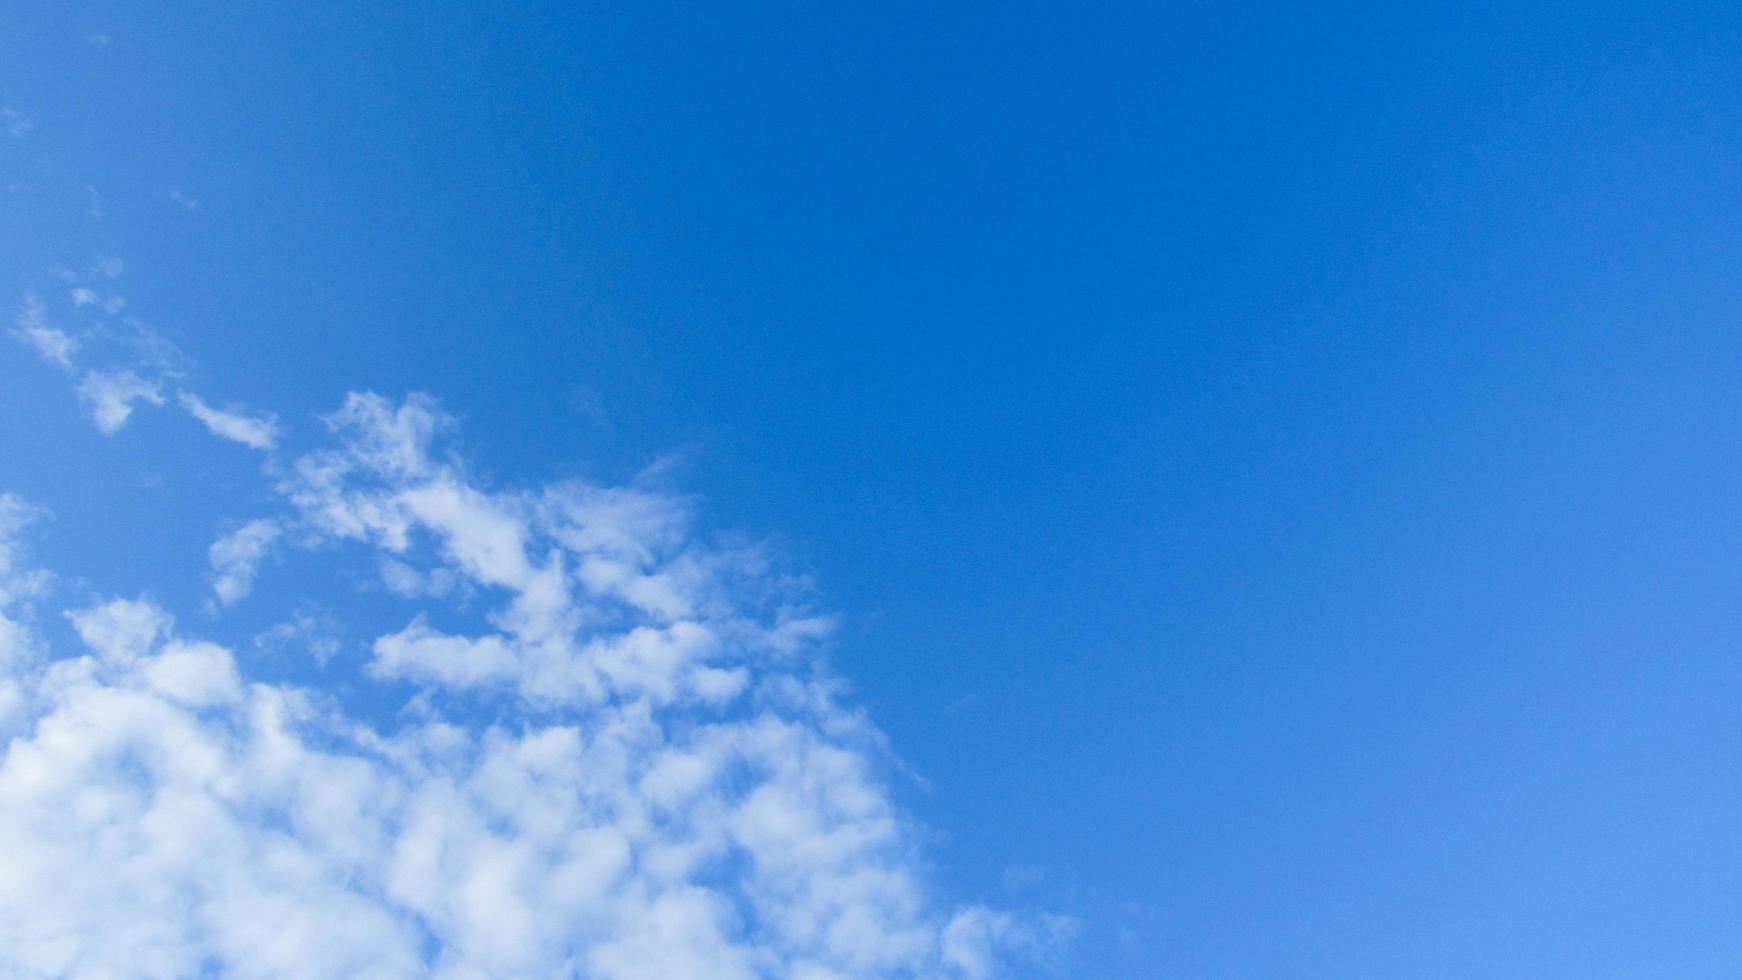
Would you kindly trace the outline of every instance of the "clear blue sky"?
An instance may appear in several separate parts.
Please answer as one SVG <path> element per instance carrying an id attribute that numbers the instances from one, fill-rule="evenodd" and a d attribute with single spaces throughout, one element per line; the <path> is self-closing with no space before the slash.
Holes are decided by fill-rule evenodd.
<path id="1" fill-rule="evenodd" d="M 0 286 L 10 309 L 56 265 L 124 254 L 127 303 L 185 351 L 206 397 L 264 407 L 310 437 L 349 390 L 439 396 L 474 467 L 501 486 L 580 476 L 616 483 L 665 460 L 709 527 L 769 540 L 841 621 L 829 658 L 907 768 L 891 791 L 920 826 L 939 889 L 968 900 L 1068 913 L 1081 927 L 1062 973 L 1078 977 L 1715 976 L 1742 973 L 1742 398 L 1742 17 L 1728 5 L 1372 5 L 1306 11 L 1221 5 L 750 4 L 711 10 L 638 4 L 411 4 L 27 3 L 0 13 L 0 100 L 30 124 L 4 151 Z M 158 413 L 107 439 L 85 419 L 65 379 L 18 347 L 0 359 L 0 488 L 54 510 L 32 553 L 106 594 L 151 593 L 208 634 L 243 637 L 273 621 L 268 610 L 201 616 L 207 544 L 265 494 L 246 453 L 187 447 L 186 420 Z M 207 495 L 116 492 L 164 476 Z"/>

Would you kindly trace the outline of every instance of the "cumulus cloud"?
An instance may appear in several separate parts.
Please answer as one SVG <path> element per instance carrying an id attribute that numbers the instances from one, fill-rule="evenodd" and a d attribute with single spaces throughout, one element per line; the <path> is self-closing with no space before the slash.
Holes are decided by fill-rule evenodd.
<path id="1" fill-rule="evenodd" d="M 14 321 L 14 336 L 31 347 L 45 360 L 64 368 L 71 368 L 73 355 L 79 350 L 80 341 L 48 323 L 46 306 L 38 295 L 26 294 L 23 307 Z"/>
<path id="2" fill-rule="evenodd" d="M 212 408 L 194 393 L 184 391 L 179 394 L 178 400 L 185 409 L 208 428 L 215 435 L 261 451 L 269 451 L 275 448 L 278 435 L 276 420 L 268 416 L 251 416 L 235 410 L 223 411 Z"/>
<path id="3" fill-rule="evenodd" d="M 422 578 L 439 570 L 467 584 L 480 609 L 417 593 L 403 625 L 374 639 L 360 698 L 247 679 L 228 649 L 185 635 L 168 612 L 145 599 L 111 599 L 69 614 L 83 649 L 0 658 L 11 701 L 0 700 L 0 732 L 10 735 L 0 767 L 0 974 L 259 977 L 574 976 L 602 979 L 992 977 L 1009 954 L 1051 948 L 1068 929 L 1062 921 L 948 902 L 928 884 L 916 830 L 890 798 L 885 740 L 862 714 L 845 706 L 815 647 L 829 620 L 754 550 L 710 544 L 694 532 L 689 501 L 648 490 L 564 483 L 507 491 L 484 486 L 434 443 L 451 424 L 431 400 L 354 395 L 328 422 L 335 442 L 288 464 L 275 484 L 283 510 L 241 527 L 212 565 L 250 569 L 274 538 L 373 569 L 390 560 Z M 275 642 L 309 629 L 292 618 Z M 10 641 L 19 651 L 45 648 L 28 636 Z"/>
<path id="4" fill-rule="evenodd" d="M 275 522 L 265 519 L 255 519 L 213 543 L 209 550 L 208 555 L 213 574 L 212 583 L 213 590 L 221 604 L 232 604 L 246 597 L 251 591 L 258 566 L 277 540 L 281 530 Z"/>
<path id="5" fill-rule="evenodd" d="M 131 416 L 135 402 L 143 401 L 155 405 L 163 405 L 165 400 L 160 382 L 144 379 L 131 370 L 88 372 L 77 387 L 77 393 L 87 406 L 96 425 L 105 435 L 112 435 L 121 429 Z"/>

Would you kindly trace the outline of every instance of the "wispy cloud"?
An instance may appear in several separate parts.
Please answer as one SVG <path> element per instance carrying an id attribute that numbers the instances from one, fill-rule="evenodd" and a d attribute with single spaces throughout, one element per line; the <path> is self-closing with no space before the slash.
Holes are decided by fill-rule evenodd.
<path id="1" fill-rule="evenodd" d="M 113 435 L 127 424 L 137 403 L 165 406 L 170 398 L 214 435 L 265 452 L 275 450 L 280 433 L 277 419 L 270 414 L 251 412 L 235 407 L 217 408 L 183 385 L 194 367 L 193 359 L 144 320 L 124 312 L 127 300 L 107 289 L 108 281 L 123 275 L 124 261 L 117 256 L 106 256 L 84 273 L 62 267 L 52 271 L 67 286 L 72 314 L 94 324 L 77 337 L 49 323 L 49 305 L 35 291 L 26 294 L 10 333 L 47 361 L 70 371 L 78 359 L 103 366 L 85 372 L 74 389 L 103 433 Z"/>
<path id="2" fill-rule="evenodd" d="M 205 425 L 213 434 L 261 451 L 269 451 L 275 448 L 278 435 L 277 421 L 269 416 L 251 416 L 235 410 L 224 411 L 212 408 L 194 393 L 183 391 L 178 396 L 179 402 L 189 413 Z"/>
<path id="3" fill-rule="evenodd" d="M 14 336 L 32 347 L 40 357 L 63 368 L 71 368 L 74 356 L 80 346 L 80 341 L 48 323 L 46 306 L 40 297 L 33 293 L 26 295 L 23 306 L 14 322 Z"/>

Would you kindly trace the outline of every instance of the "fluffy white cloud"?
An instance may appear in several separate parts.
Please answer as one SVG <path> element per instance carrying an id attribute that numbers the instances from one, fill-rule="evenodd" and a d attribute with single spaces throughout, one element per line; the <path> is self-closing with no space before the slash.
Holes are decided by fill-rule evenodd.
<path id="1" fill-rule="evenodd" d="M 643 489 L 562 485 L 493 492 L 430 447 L 448 420 L 425 398 L 399 404 L 362 394 L 329 420 L 338 444 L 292 462 L 278 485 L 285 511 L 243 526 L 213 567 L 251 567 L 274 537 L 373 568 L 386 559 L 423 581 L 438 571 L 465 583 L 466 605 L 418 594 L 408 624 L 372 642 L 365 700 L 406 698 L 393 724 L 368 723 L 337 694 L 245 681 L 227 649 L 181 636 L 169 614 L 146 600 L 114 600 L 70 614 L 84 650 L 49 653 L 24 629 L 0 664 L 0 732 L 11 735 L 0 763 L 0 974 L 34 976 L 442 977 L 581 976 L 599 979 L 989 977 L 1008 950 L 1054 942 L 1057 923 L 943 901 L 927 887 L 914 829 L 889 797 L 882 735 L 860 714 L 842 707 L 812 648 L 829 624 L 754 551 L 706 545 L 691 532 L 688 502 Z M 0 548 L 0 577 L 18 574 L 10 548 Z"/>
<path id="2" fill-rule="evenodd" d="M 112 435 L 121 429 L 131 416 L 135 402 L 142 401 L 155 405 L 165 404 L 161 382 L 143 379 L 131 370 L 106 372 L 88 372 L 77 387 L 78 395 L 86 404 L 97 427 L 106 435 Z"/>
<path id="3" fill-rule="evenodd" d="M 226 411 L 214 409 L 193 393 L 182 391 L 178 399 L 184 409 L 206 426 L 215 435 L 261 451 L 269 451 L 275 448 L 278 436 L 277 421 L 269 416 L 250 416 L 234 410 Z"/>

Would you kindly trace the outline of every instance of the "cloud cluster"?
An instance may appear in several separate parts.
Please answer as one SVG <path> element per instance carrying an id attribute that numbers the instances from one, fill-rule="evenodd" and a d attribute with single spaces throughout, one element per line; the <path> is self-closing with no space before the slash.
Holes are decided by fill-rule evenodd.
<path id="1" fill-rule="evenodd" d="M 888 795 L 884 739 L 862 715 L 845 707 L 814 649 L 830 625 L 756 547 L 712 543 L 696 533 L 687 500 L 645 488 L 566 484 L 493 491 L 437 447 L 450 421 L 430 399 L 353 394 L 328 421 L 332 443 L 275 468 L 281 511 L 244 524 L 212 548 L 215 594 L 226 603 L 242 600 L 271 547 L 295 547 L 446 589 L 395 589 L 408 605 L 403 625 L 369 643 L 369 696 L 403 703 L 391 724 L 372 723 L 337 694 L 247 681 L 229 650 L 181 634 L 170 614 L 144 599 L 115 599 L 68 614 L 82 650 L 51 652 L 19 612 L 42 595 L 10 544 L 31 514 L 20 502 L 0 497 L 0 877 L 0 974 L 33 976 L 446 977 L 575 976 L 603 979 L 990 977 L 1006 955 L 1050 948 L 1068 923 L 944 902 L 929 889 L 915 831 Z"/>

